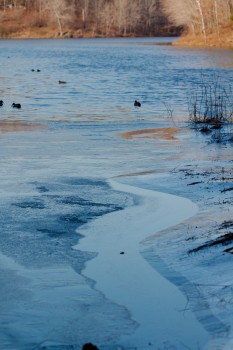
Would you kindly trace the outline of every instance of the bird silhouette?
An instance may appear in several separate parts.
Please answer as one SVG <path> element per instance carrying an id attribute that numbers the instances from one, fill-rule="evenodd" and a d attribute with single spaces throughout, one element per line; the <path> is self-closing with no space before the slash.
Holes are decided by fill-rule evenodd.
<path id="1" fill-rule="evenodd" d="M 12 103 L 12 108 L 16 108 L 20 109 L 21 108 L 21 104 L 19 103 Z"/>
<path id="2" fill-rule="evenodd" d="M 91 343 L 87 343 L 83 345 L 82 350 L 99 350 L 98 347 Z"/>
<path id="3" fill-rule="evenodd" d="M 134 106 L 137 107 L 141 107 L 141 103 L 136 100 L 135 99 Z"/>

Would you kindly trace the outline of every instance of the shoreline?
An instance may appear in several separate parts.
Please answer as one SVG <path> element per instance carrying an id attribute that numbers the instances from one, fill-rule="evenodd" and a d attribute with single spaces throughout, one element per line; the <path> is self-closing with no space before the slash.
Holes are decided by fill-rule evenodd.
<path id="1" fill-rule="evenodd" d="M 154 45 L 166 45 L 164 46 L 170 45 L 176 48 L 186 48 L 200 50 L 198 49 L 205 50 L 233 50 L 233 42 L 231 37 L 219 42 L 219 38 L 211 37 L 209 42 L 204 42 L 202 38 L 186 36 L 172 36 L 174 35 L 166 36 L 135 36 L 131 35 L 125 36 L 103 36 L 99 35 L 91 36 L 93 35 L 71 36 L 56 36 L 55 34 L 50 36 L 40 36 L 30 35 L 26 36 L 19 34 L 20 35 L 4 37 L 0 37 L 0 41 L 13 40 L 21 41 L 28 40 L 73 40 L 94 39 L 92 40 L 99 39 L 127 39 L 158 38 L 165 40 L 158 43 L 154 43 Z M 166 41 L 167 38 L 171 38 L 173 40 Z"/>
<path id="2" fill-rule="evenodd" d="M 233 47 L 232 30 L 229 26 L 228 31 L 228 36 L 225 32 L 224 34 L 219 36 L 215 34 L 209 34 L 206 39 L 205 41 L 204 38 L 200 36 L 194 36 L 189 34 L 185 35 L 181 35 L 177 40 L 173 41 L 172 46 L 177 47 L 184 47 L 192 49 L 204 49 L 209 50 L 213 49 L 218 50 L 231 50 Z"/>
<path id="3" fill-rule="evenodd" d="M 133 320 L 139 325 L 134 334 L 119 338 L 119 344 L 125 348 L 129 348 L 137 344 L 139 349 L 146 349 L 152 346 L 158 347 L 165 343 L 181 347 L 181 343 L 194 346 L 207 339 L 207 334 L 191 312 L 187 311 L 185 315 L 173 309 L 184 309 L 187 301 L 177 287 L 153 268 L 140 254 L 140 243 L 155 233 L 173 226 L 196 214 L 197 206 L 187 199 L 163 193 L 142 189 L 111 180 L 110 185 L 117 191 L 128 192 L 141 198 L 140 204 L 125 209 L 119 212 L 108 214 L 82 227 L 81 231 L 84 237 L 75 248 L 81 250 L 86 250 L 98 253 L 97 257 L 87 262 L 86 267 L 81 274 L 95 281 L 95 288 L 103 293 L 109 299 L 127 308 L 132 316 Z M 192 342 L 194 329 L 196 333 Z M 110 230 L 112 235 L 107 236 Z M 124 227 L 126 230 L 124 235 Z"/>

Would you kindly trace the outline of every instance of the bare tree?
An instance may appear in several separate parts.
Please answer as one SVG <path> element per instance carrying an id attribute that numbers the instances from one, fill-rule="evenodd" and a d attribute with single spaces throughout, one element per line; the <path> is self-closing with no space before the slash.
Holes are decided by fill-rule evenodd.
<path id="1" fill-rule="evenodd" d="M 64 34 L 64 27 L 65 23 L 71 19 L 73 13 L 72 8 L 67 2 L 66 0 L 52 0 L 46 1 L 48 0 L 42 0 L 43 4 L 43 11 L 48 13 L 49 17 L 50 16 L 51 20 L 56 22 L 58 27 L 58 35 L 61 36 Z"/>
<path id="2" fill-rule="evenodd" d="M 101 28 L 103 25 L 104 31 L 105 29 L 106 36 L 109 36 L 110 32 L 114 25 L 115 14 L 114 9 L 114 4 L 110 1 L 106 2 L 105 3 L 100 14 L 100 22 Z"/>
<path id="3" fill-rule="evenodd" d="M 164 9 L 170 18 L 174 23 L 178 25 L 182 25 L 186 27 L 188 31 L 196 35 L 202 35 L 206 42 L 208 34 L 213 33 L 217 33 L 218 37 L 220 34 L 220 28 L 224 23 L 229 22 L 231 15 L 233 0 L 177 0 L 175 4 L 173 0 L 163 0 L 163 5 Z"/>
<path id="4" fill-rule="evenodd" d="M 187 7 L 183 0 L 177 0 L 177 6 L 175 0 L 0 0 L 0 12 L 4 12 L 10 16 L 9 8 L 15 9 L 14 13 L 18 16 L 17 19 L 22 17 L 22 25 L 24 20 L 30 23 L 47 26 L 56 24 L 59 35 L 63 35 L 65 30 L 69 28 L 73 30 L 93 31 L 93 35 L 101 33 L 103 35 L 131 35 L 129 34 L 140 35 L 155 34 L 156 30 L 160 30 L 161 26 L 165 23 L 163 12 L 161 9 L 164 2 L 171 6 L 170 15 L 175 18 L 177 22 L 187 23 L 187 15 L 185 21 L 180 19 L 175 11 L 175 7 L 181 8 L 180 3 L 186 10 Z M 24 18 L 23 11 L 16 13 L 19 9 L 26 10 Z M 220 18 L 221 11 L 218 5 L 218 17 Z M 194 2 L 194 0 L 186 0 L 189 2 Z M 198 1 L 208 1 L 206 0 L 195 0 Z M 231 0 L 223 0 L 226 1 L 233 1 Z M 217 2 L 221 0 L 214 0 Z"/>

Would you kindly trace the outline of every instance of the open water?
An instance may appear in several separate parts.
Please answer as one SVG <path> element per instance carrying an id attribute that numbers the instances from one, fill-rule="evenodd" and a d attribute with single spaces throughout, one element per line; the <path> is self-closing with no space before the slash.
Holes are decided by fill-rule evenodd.
<path id="1" fill-rule="evenodd" d="M 171 38 L 139 38 L 132 39 L 12 40 L 0 40 L 0 98 L 4 103 L 0 110 L 0 122 L 11 126 L 11 132 L 0 133 L 0 248 L 2 255 L 0 269 L 1 292 L 0 305 L 0 349 L 79 349 L 85 341 L 98 339 L 101 349 L 118 349 L 117 339 L 123 334 L 130 336 L 136 326 L 127 309 L 106 298 L 93 288 L 93 281 L 89 281 L 81 274 L 86 261 L 94 257 L 96 253 L 76 251 L 72 248 L 80 239 L 79 227 L 91 220 L 111 212 L 121 210 L 137 203 L 138 197 L 113 190 L 106 181 L 116 176 L 153 170 L 163 166 L 163 158 L 168 155 L 160 143 L 151 144 L 150 140 L 126 140 L 119 137 L 120 132 L 174 125 L 167 110 L 172 108 L 175 121 L 178 125 L 188 119 L 187 99 L 191 89 L 203 76 L 208 80 L 218 76 L 225 85 L 233 84 L 233 50 L 202 50 L 178 48 L 169 45 Z M 29 131 L 23 131 L 26 122 L 40 128 Z M 11 108 L 12 102 L 21 103 L 22 109 Z M 142 108 L 134 108 L 134 99 L 141 101 Z M 206 340 L 198 339 L 197 344 L 204 344 Z M 178 151 L 181 146 L 176 145 L 174 150 Z"/>

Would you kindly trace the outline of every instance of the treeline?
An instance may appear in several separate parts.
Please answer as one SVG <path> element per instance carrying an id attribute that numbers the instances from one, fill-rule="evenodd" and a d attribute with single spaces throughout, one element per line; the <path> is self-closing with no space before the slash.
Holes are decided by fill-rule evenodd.
<path id="1" fill-rule="evenodd" d="M 206 41 L 209 34 L 216 34 L 216 36 L 220 36 L 220 31 L 223 26 L 227 24 L 232 23 L 233 19 L 233 0 L 167 0 L 163 0 L 165 10 L 168 15 L 170 20 L 175 24 L 182 27 L 186 28 L 187 32 L 194 35 L 199 36 L 203 36 Z"/>
<path id="2" fill-rule="evenodd" d="M 0 7 L 1 11 L 0 24 L 10 16 L 15 16 L 17 23 L 16 13 L 20 14 L 21 22 L 24 21 L 24 25 L 41 28 L 43 27 L 54 26 L 59 36 L 64 36 L 68 33 L 82 36 L 83 33 L 88 33 L 92 36 L 127 36 L 132 35 L 136 36 L 141 35 L 170 35 L 177 34 L 178 30 L 168 19 L 163 10 L 163 0 L 0 0 Z"/>
<path id="3" fill-rule="evenodd" d="M 30 29 L 30 33 L 38 31 L 39 35 L 78 37 L 79 36 L 105 36 L 109 37 L 114 36 L 156 36 L 177 35 L 184 31 L 195 36 L 203 37 L 205 41 L 210 33 L 220 37 L 221 35 L 221 28 L 228 23 L 233 23 L 233 0 L 0 0 L 0 37 L 15 36 L 10 34 L 12 33 Z"/>

